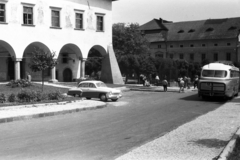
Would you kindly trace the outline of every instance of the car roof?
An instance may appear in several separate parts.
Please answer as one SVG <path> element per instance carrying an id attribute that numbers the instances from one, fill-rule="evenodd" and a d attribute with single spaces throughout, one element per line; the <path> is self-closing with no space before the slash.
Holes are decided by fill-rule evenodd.
<path id="1" fill-rule="evenodd" d="M 91 81 L 89 80 L 87 81 L 83 81 L 78 84 L 83 83 L 100 83 L 98 82 L 103 83 L 102 81 L 92 80 Z"/>

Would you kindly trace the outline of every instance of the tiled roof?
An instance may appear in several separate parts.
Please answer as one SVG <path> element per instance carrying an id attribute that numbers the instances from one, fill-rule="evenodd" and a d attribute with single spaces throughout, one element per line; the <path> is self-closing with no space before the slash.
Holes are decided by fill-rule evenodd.
<path id="1" fill-rule="evenodd" d="M 150 21 L 145 24 L 144 24 L 141 26 L 140 26 L 139 30 L 159 30 L 159 29 L 163 30 L 167 30 L 167 29 L 161 22 L 161 20 L 155 19 L 154 19 Z"/>
<path id="2" fill-rule="evenodd" d="M 240 17 L 235 18 L 217 19 L 213 19 L 194 21 L 179 22 L 171 23 L 165 23 L 161 24 L 163 25 L 168 29 L 167 38 L 168 41 L 174 41 L 191 40 L 212 39 L 219 39 L 236 38 L 240 30 Z M 160 31 L 163 27 L 152 20 L 144 25 L 140 26 L 140 30 L 144 30 L 146 31 L 159 29 L 159 33 Z M 152 42 L 160 39 L 151 35 L 149 38 L 146 33 L 146 37 Z"/>

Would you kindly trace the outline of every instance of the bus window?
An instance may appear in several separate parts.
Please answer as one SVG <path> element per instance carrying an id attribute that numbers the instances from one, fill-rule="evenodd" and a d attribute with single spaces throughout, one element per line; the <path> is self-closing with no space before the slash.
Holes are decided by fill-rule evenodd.
<path id="1" fill-rule="evenodd" d="M 214 70 L 203 70 L 202 75 L 204 77 L 214 77 Z"/>
<path id="2" fill-rule="evenodd" d="M 202 75 L 204 77 L 212 77 L 223 78 L 227 76 L 227 71 L 217 70 L 203 70 Z"/>
<path id="3" fill-rule="evenodd" d="M 227 72 L 225 71 L 215 71 L 215 76 L 213 77 L 216 77 L 223 78 L 227 76 Z"/>

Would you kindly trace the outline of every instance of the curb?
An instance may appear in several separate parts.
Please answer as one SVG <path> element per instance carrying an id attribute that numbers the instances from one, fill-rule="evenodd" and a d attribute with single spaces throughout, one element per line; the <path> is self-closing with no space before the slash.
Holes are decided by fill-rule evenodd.
<path id="1" fill-rule="evenodd" d="M 235 147 L 237 138 L 240 137 L 240 128 L 238 128 L 237 132 L 233 135 L 231 139 L 227 145 L 220 154 L 217 158 L 217 160 L 227 160 L 229 156 L 232 152 Z"/>
<path id="2" fill-rule="evenodd" d="M 164 92 L 163 89 L 138 89 L 132 88 L 129 90 L 134 91 L 142 91 L 155 92 Z M 171 89 L 169 87 L 167 92 L 179 92 L 179 90 L 177 89 Z M 185 90 L 184 93 L 194 91 L 196 91 L 191 89 L 189 90 Z"/>
<path id="3" fill-rule="evenodd" d="M 107 104 L 103 104 L 105 105 L 99 105 L 92 107 L 88 107 L 78 108 L 66 110 L 61 110 L 52 112 L 48 112 L 35 114 L 23 116 L 19 116 L 4 118 L 0 118 L 0 124 L 3 123 L 13 122 L 14 121 L 27 120 L 35 118 L 40 118 L 52 116 L 67 114 L 72 113 L 84 111 L 98 109 L 103 108 L 107 106 Z M 18 108 L 25 107 L 35 107 L 40 106 L 57 105 L 65 105 L 67 103 L 74 103 L 72 102 L 60 102 L 60 103 L 42 104 L 37 104 L 21 106 Z M 78 101 L 73 101 L 76 102 Z"/>

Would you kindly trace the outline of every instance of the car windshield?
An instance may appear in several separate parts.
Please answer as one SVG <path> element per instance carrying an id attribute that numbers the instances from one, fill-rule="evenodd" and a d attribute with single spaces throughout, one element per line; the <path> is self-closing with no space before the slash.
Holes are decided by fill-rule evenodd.
<path id="1" fill-rule="evenodd" d="M 105 83 L 100 82 L 95 84 L 97 85 L 95 86 L 100 87 L 107 87 Z"/>
<path id="2" fill-rule="evenodd" d="M 223 78 L 227 76 L 227 71 L 221 70 L 203 70 L 202 72 L 202 76 L 205 77 L 212 77 Z"/>

